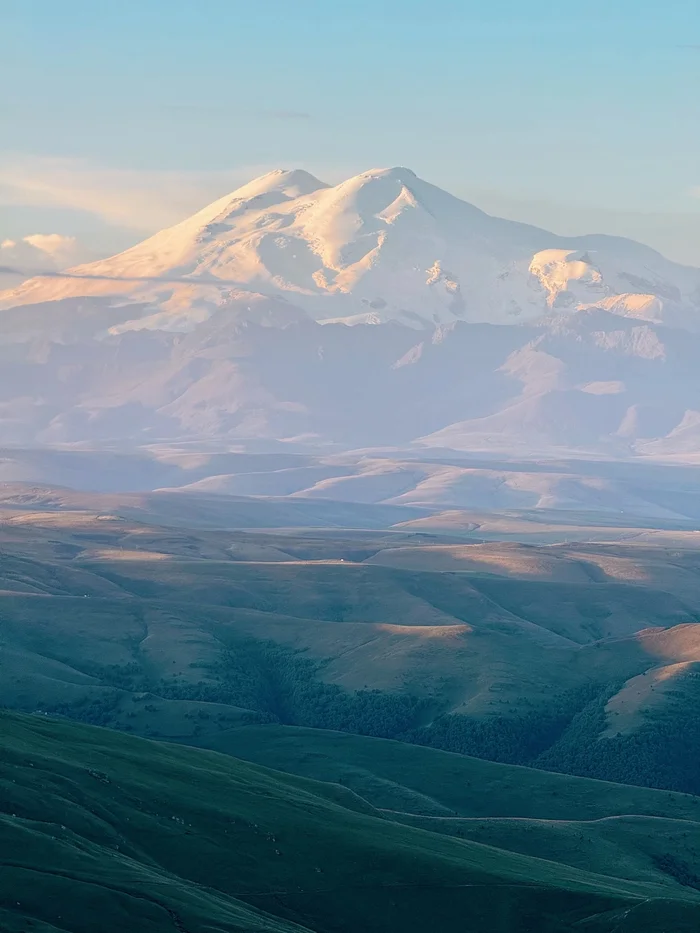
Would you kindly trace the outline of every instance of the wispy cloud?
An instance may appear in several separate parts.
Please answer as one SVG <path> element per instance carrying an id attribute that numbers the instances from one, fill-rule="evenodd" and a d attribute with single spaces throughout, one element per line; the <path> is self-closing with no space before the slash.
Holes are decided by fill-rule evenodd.
<path id="1" fill-rule="evenodd" d="M 6 156 L 0 159 L 0 204 L 68 208 L 94 214 L 110 224 L 148 233 L 175 223 L 254 177 L 275 167 L 268 165 L 243 166 L 227 171 L 210 172 L 135 170 L 98 167 L 84 160 L 60 158 L 21 156 Z"/>

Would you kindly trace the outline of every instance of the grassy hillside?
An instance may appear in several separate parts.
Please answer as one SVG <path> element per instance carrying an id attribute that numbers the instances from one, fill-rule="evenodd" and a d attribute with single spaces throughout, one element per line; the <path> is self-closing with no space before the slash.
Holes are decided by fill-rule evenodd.
<path id="1" fill-rule="evenodd" d="M 11 931 L 110 933 L 131 929 L 150 931 L 246 930 L 330 933 L 466 928 L 477 933 L 564 933 L 574 928 L 592 933 L 652 933 L 694 931 L 700 921 L 700 894 L 670 878 L 629 880 L 612 872 L 596 872 L 400 823 L 347 789 L 275 772 L 210 752 L 150 742 L 110 731 L 39 717 L 2 713 L 0 772 L 0 929 Z"/>
<path id="2" fill-rule="evenodd" d="M 484 761 L 403 743 L 318 730 L 268 725 L 236 728 L 215 738 L 215 747 L 236 756 L 287 772 L 341 784 L 401 821 L 427 829 L 562 862 L 588 870 L 609 872 L 632 879 L 645 878 L 662 883 L 672 878 L 700 888 L 700 797 L 611 783 Z"/>
<path id="3" fill-rule="evenodd" d="M 666 791 L 605 782 L 488 761 L 401 742 L 318 729 L 299 728 L 272 724 L 244 726 L 220 734 L 215 741 L 217 750 L 282 771 L 346 786 L 376 807 L 427 816 L 489 817 L 547 820 L 595 820 L 628 814 L 700 822 L 700 797 Z"/>
<path id="4" fill-rule="evenodd" d="M 27 711 L 47 711 L 148 736 L 213 743 L 221 732 L 251 719 L 397 738 L 491 759 L 700 793 L 696 763 L 700 734 L 688 715 L 700 699 L 695 667 L 700 661 L 700 561 L 696 547 L 670 548 L 627 541 L 539 547 L 510 543 L 471 544 L 400 531 L 342 528 L 229 530 L 242 502 L 207 496 L 148 495 L 106 496 L 17 488 L 6 490 L 0 520 L 0 704 Z M 165 509 L 179 502 L 178 526 L 161 524 Z M 244 507 L 263 519 L 271 504 L 247 500 Z"/>

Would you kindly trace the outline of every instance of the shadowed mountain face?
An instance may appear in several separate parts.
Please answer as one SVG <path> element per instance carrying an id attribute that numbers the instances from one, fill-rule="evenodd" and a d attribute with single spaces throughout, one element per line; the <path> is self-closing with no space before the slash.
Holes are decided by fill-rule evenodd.
<path id="1" fill-rule="evenodd" d="M 115 257 L 29 281 L 0 298 L 0 444 L 149 443 L 163 439 L 246 445 L 278 443 L 316 448 L 413 446 L 536 456 L 576 452 L 610 458 L 696 459 L 700 452 L 700 330 L 698 320 L 699 271 L 675 265 L 639 243 L 601 236 L 567 240 L 535 228 L 493 218 L 400 168 L 368 172 L 332 188 L 303 172 L 278 172 L 258 179 L 176 226 Z"/>
<path id="2" fill-rule="evenodd" d="M 0 314 L 0 328 L 6 328 L 0 379 L 0 436 L 5 444 L 125 443 L 136 444 L 170 440 L 244 444 L 285 441 L 288 446 L 346 448 L 412 445 L 525 456 L 582 454 L 613 458 L 635 456 L 696 460 L 700 413 L 700 336 L 619 317 L 605 311 L 580 312 L 578 316 L 530 326 L 456 325 L 440 338 L 395 324 L 347 326 L 302 321 L 280 328 L 237 322 L 234 312 L 222 311 L 186 335 L 148 331 L 101 337 L 78 334 L 76 321 L 71 319 L 72 335 L 47 333 L 14 342 L 10 330 L 33 311 L 23 307 Z M 62 304 L 43 308 L 47 316 L 66 310 Z"/>

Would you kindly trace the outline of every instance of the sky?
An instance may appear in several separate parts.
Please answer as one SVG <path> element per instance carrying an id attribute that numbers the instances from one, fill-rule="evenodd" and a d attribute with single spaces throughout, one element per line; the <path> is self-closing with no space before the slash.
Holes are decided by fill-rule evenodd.
<path id="1" fill-rule="evenodd" d="M 605 232 L 641 239 L 679 261 L 700 266 L 700 4 L 695 0 L 538 0 L 429 0 L 254 0 L 124 0 L 114 4 L 91 0 L 0 0 L 0 243 L 39 233 L 73 237 L 88 255 L 110 254 L 181 218 L 272 167 L 303 167 L 331 183 L 372 167 L 400 165 L 491 212 L 570 234 Z"/>

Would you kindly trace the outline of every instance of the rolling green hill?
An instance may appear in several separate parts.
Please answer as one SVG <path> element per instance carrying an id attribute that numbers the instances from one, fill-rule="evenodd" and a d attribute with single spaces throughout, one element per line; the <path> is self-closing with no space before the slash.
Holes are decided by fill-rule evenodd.
<path id="1" fill-rule="evenodd" d="M 610 870 L 593 872 L 558 861 L 406 825 L 346 788 L 272 771 L 212 752 L 151 742 L 106 730 L 41 717 L 2 713 L 0 775 L 0 929 L 11 931 L 94 933 L 231 930 L 329 933 L 466 929 L 479 933 L 565 933 L 574 929 L 595 933 L 682 933 L 696 929 L 700 919 L 700 893 L 670 877 L 627 879 Z"/>
<path id="2" fill-rule="evenodd" d="M 346 786 L 377 808 L 435 817 L 503 818 L 567 821 L 573 819 L 592 821 L 629 814 L 700 823 L 700 797 L 674 792 L 606 782 L 489 761 L 396 741 L 330 731 L 268 724 L 237 727 L 222 733 L 212 743 L 217 750 L 281 771 Z"/>
<path id="3" fill-rule="evenodd" d="M 559 861 L 591 871 L 605 870 L 632 879 L 643 877 L 660 882 L 679 877 L 700 888 L 700 798 L 692 796 L 495 763 L 408 744 L 323 730 L 270 725 L 235 728 L 212 740 L 215 748 L 275 769 L 346 786 L 378 808 L 409 824 Z"/>

